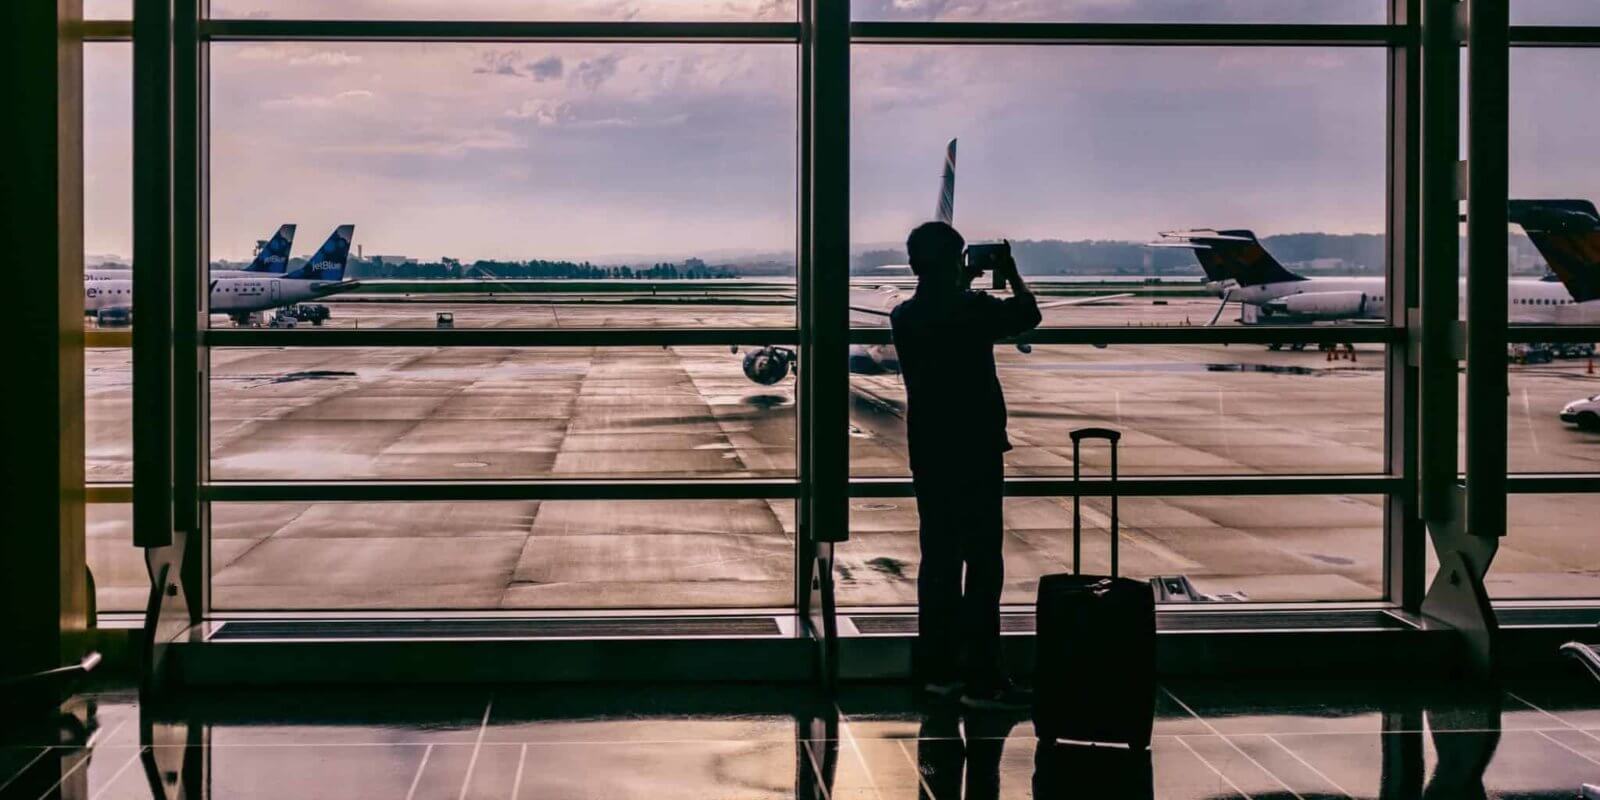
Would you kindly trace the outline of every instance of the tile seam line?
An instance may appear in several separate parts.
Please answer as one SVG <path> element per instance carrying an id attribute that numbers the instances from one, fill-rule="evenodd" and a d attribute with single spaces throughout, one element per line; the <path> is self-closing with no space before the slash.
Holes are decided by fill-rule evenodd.
<path id="1" fill-rule="evenodd" d="M 1287 782 L 1248 753 L 1242 749 L 1239 745 L 1209 722 L 1199 715 L 1186 703 L 1164 685 L 1160 689 L 1171 698 L 1215 735 L 1220 738 L 1234 750 L 1280 785 L 1298 800 L 1304 800 L 1302 795 L 1289 786 Z"/>
<path id="2" fill-rule="evenodd" d="M 477 735 L 458 797 L 458 800 L 464 800 L 467 796 L 477 761 L 483 744 L 494 703 L 494 694 L 491 690 L 488 698 L 480 727 Z"/>

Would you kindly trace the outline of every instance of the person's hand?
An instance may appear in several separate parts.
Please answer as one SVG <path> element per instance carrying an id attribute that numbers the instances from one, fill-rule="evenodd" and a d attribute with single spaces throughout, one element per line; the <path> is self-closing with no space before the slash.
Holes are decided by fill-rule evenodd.
<path id="1" fill-rule="evenodd" d="M 1014 258 L 1011 253 L 1009 240 L 1002 240 L 1006 245 L 1006 250 L 996 263 L 995 268 L 1008 284 L 1014 285 L 1019 275 L 1018 268 Z"/>

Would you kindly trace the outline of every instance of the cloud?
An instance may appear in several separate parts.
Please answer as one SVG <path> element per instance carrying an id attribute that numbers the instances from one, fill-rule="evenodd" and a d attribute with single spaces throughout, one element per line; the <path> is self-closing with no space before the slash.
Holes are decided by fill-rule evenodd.
<path id="1" fill-rule="evenodd" d="M 522 150 L 527 148 L 527 143 L 510 132 L 497 128 L 483 127 L 479 128 L 453 128 L 430 130 L 386 130 L 373 138 L 356 143 L 328 145 L 318 148 L 321 152 L 342 155 L 401 155 L 458 158 L 472 152 L 492 152 Z"/>
<path id="2" fill-rule="evenodd" d="M 249 45 L 237 49 L 233 56 L 246 61 L 267 62 L 280 62 L 295 66 L 316 66 L 339 67 L 348 66 L 362 62 L 362 57 L 343 51 L 319 50 L 307 50 L 302 47 L 290 45 Z"/>
<path id="3" fill-rule="evenodd" d="M 375 97 L 373 92 L 363 89 L 341 91 L 331 95 L 296 95 L 268 100 L 262 103 L 262 108 L 275 109 L 325 109 L 335 107 L 345 102 L 367 100 Z"/>
<path id="4" fill-rule="evenodd" d="M 559 56 L 551 55 L 527 64 L 528 74 L 539 82 L 561 78 L 564 71 L 564 62 Z"/>
<path id="5" fill-rule="evenodd" d="M 320 51 L 307 55 L 289 58 L 290 65 L 303 66 L 308 65 L 338 67 L 361 63 L 362 57 L 341 51 Z"/>
<path id="6" fill-rule="evenodd" d="M 503 114 L 507 118 L 531 122 L 541 128 L 592 129 L 621 129 L 662 128 L 680 126 L 688 122 L 689 114 L 685 112 L 676 112 L 665 109 L 641 109 L 647 113 L 605 114 L 586 114 L 574 103 L 545 100 L 529 100 Z"/>
<path id="7" fill-rule="evenodd" d="M 517 63 L 518 53 L 511 51 L 489 51 L 481 54 L 480 58 L 481 64 L 473 69 L 474 74 L 487 74 L 517 77 L 523 75 Z"/>
<path id="8" fill-rule="evenodd" d="M 574 84 L 590 91 L 595 91 L 607 81 L 616 75 L 621 56 L 613 52 L 591 59 L 585 59 L 578 64 L 574 71 L 572 80 Z"/>

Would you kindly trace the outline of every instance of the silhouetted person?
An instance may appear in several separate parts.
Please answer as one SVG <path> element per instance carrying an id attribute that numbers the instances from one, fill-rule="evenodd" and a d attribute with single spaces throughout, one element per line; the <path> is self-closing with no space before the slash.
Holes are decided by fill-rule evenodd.
<path id="1" fill-rule="evenodd" d="M 1034 329 L 1042 319 L 1036 302 L 1008 256 L 996 267 L 1013 291 L 1006 300 L 969 288 L 974 276 L 963 263 L 964 240 L 954 228 L 943 222 L 928 222 L 915 229 L 906 241 L 910 264 L 919 281 L 915 294 L 892 310 L 893 339 L 908 397 L 907 425 L 910 462 L 920 517 L 919 618 L 913 668 L 929 693 L 949 696 L 960 689 L 963 702 L 976 707 L 1012 707 L 1026 702 L 1013 691 L 1000 664 L 1000 601 L 1003 584 L 1002 534 L 1003 453 L 1012 448 L 1006 434 L 1006 409 L 992 351 L 996 341 Z"/>

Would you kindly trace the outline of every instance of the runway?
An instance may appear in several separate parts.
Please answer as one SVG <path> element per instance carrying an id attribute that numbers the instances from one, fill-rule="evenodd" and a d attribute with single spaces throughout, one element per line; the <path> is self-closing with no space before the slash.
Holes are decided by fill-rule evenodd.
<path id="1" fill-rule="evenodd" d="M 763 387 L 744 378 L 740 357 L 721 347 L 523 348 L 315 348 L 217 348 L 211 362 L 211 473 L 214 480 L 745 478 L 795 475 L 794 380 Z M 794 508 L 788 500 L 321 504 L 219 504 L 212 509 L 213 607 L 220 609 L 559 609 L 783 606 L 792 603 Z M 1383 472 L 1384 359 L 1381 346 L 1359 346 L 1354 362 L 1314 352 L 1271 352 L 1262 346 L 1150 345 L 996 350 L 1011 412 L 1011 475 L 1070 475 L 1070 428 L 1103 424 L 1124 430 L 1124 475 L 1374 474 Z M 1236 592 L 1258 601 L 1365 600 L 1382 594 L 1381 496 L 1140 498 L 1124 500 L 1124 570 L 1136 576 L 1187 574 L 1207 593 Z M 330 325 L 367 328 L 431 325 L 437 311 L 450 311 L 457 326 L 786 326 L 792 307 L 615 303 L 521 306 L 502 302 L 333 302 Z M 1513 498 L 1513 526 L 1490 581 L 1497 596 L 1600 595 L 1600 556 L 1585 542 L 1600 496 Z M 1511 464 L 1516 470 L 1600 472 L 1600 434 L 1579 432 L 1555 418 L 1562 404 L 1600 389 L 1582 361 L 1511 369 Z M 859 499 L 851 505 L 851 539 L 838 550 L 840 602 L 854 606 L 914 603 L 916 520 L 911 500 Z M 1007 503 L 1007 602 L 1029 602 L 1038 575 L 1070 568 L 1070 500 L 1016 497 Z M 905 475 L 904 394 L 898 375 L 852 375 L 849 435 L 854 476 Z M 130 478 L 129 351 L 95 349 L 88 356 L 89 475 L 92 481 Z M 126 507 L 91 507 L 91 557 L 105 608 L 142 605 L 143 569 L 130 542 Z M 1203 324 L 1215 310 L 1215 299 L 1134 300 L 1051 311 L 1046 324 Z M 1088 500 L 1086 569 L 1105 569 L 1105 502 Z M 1085 472 L 1103 470 L 1104 455 L 1089 452 Z"/>

